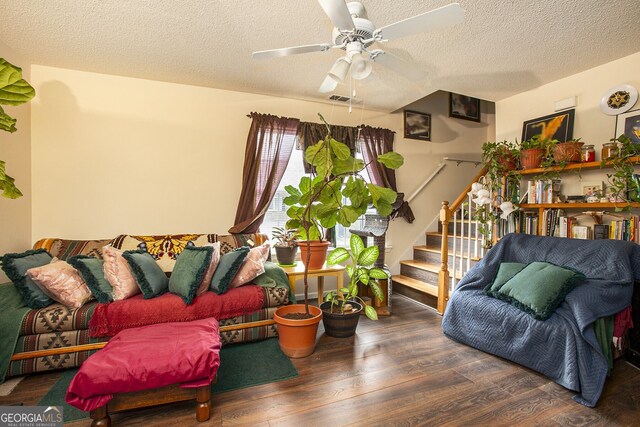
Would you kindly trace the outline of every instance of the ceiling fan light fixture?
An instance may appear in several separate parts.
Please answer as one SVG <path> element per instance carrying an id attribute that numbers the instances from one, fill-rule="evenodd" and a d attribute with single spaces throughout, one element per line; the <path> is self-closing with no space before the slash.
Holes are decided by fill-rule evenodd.
<path id="1" fill-rule="evenodd" d="M 346 77 L 349 70 L 351 64 L 350 60 L 346 57 L 340 57 L 334 64 L 328 74 L 329 78 L 330 77 L 338 83 L 343 83 Z"/>
<path id="2" fill-rule="evenodd" d="M 351 59 L 352 59 L 351 75 L 354 79 L 359 80 L 365 79 L 371 74 L 372 70 L 372 66 L 371 62 L 367 60 L 360 54 L 354 54 Z"/>

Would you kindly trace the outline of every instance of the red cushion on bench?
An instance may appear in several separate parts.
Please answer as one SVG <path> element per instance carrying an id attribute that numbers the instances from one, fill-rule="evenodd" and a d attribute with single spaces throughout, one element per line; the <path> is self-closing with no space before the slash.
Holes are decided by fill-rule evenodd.
<path id="1" fill-rule="evenodd" d="M 214 317 L 190 322 L 165 323 L 129 329 L 120 332 L 101 350 L 89 357 L 83 364 L 71 382 L 66 397 L 67 403 L 85 411 L 90 411 L 105 405 L 111 400 L 116 393 L 131 392 L 156 388 L 178 383 L 183 387 L 198 387 L 210 383 L 215 376 L 220 362 L 219 353 L 221 347 L 218 323 Z"/>

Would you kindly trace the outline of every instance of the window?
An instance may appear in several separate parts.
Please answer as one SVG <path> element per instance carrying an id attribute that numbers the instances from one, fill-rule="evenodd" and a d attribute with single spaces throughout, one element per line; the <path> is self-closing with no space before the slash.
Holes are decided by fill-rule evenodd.
<path id="1" fill-rule="evenodd" d="M 294 149 L 292 153 L 286 170 L 265 216 L 261 227 L 261 231 L 269 236 L 270 240 L 272 238 L 271 234 L 273 227 L 284 227 L 288 219 L 286 213 L 287 207 L 283 201 L 288 195 L 284 187 L 288 185 L 298 186 L 300 179 L 305 173 L 303 163 L 303 150 Z M 351 234 L 348 229 L 338 224 L 335 228 L 335 234 L 336 246 L 348 247 Z M 349 228 L 361 230 L 364 224 L 364 215 Z M 364 171 L 363 178 L 368 182 L 370 182 L 368 174 Z M 362 159 L 362 154 L 358 152 L 355 157 Z"/>

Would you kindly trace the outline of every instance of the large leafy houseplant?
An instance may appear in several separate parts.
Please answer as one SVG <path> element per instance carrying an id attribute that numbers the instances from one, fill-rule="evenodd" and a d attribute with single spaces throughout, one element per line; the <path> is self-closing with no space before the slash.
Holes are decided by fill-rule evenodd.
<path id="1" fill-rule="evenodd" d="M 374 296 L 382 301 L 384 296 L 378 280 L 388 278 L 387 274 L 383 269 L 373 266 L 379 255 L 379 250 L 377 246 L 373 246 L 365 247 L 364 243 L 361 237 L 352 233 L 350 240 L 350 251 L 341 247 L 334 250 L 327 259 L 327 264 L 330 265 L 340 264 L 346 261 L 351 261 L 346 266 L 346 270 L 350 280 L 348 286 L 344 288 L 331 291 L 326 296 L 325 301 L 331 301 L 331 310 L 337 309 L 344 313 L 347 302 L 351 300 L 359 300 L 365 308 L 365 313 L 367 317 L 373 320 L 377 320 L 377 313 L 374 307 L 365 304 L 363 300 L 358 295 L 359 283 L 371 288 Z"/>
<path id="2" fill-rule="evenodd" d="M 380 216 L 387 216 L 391 214 L 393 204 L 397 197 L 397 193 L 390 189 L 366 182 L 361 174 L 366 166 L 363 160 L 354 158 L 348 146 L 334 139 L 331 135 L 331 128 L 319 113 L 320 118 L 327 128 L 327 136 L 305 150 L 305 161 L 312 166 L 312 172 L 307 176 L 302 177 L 297 187 L 290 185 L 285 187 L 288 195 L 283 201 L 288 207 L 287 214 L 289 218 L 286 224 L 286 228 L 297 229 L 302 240 L 301 245 L 310 246 L 310 240 L 324 240 L 324 230 L 340 224 L 345 227 L 351 226 L 367 209 L 372 204 Z M 391 169 L 398 169 L 405 161 L 400 154 L 392 151 L 378 156 L 376 161 Z M 307 259 L 303 260 L 305 265 L 304 284 L 304 295 L 306 312 L 308 316 L 308 265 L 311 253 L 307 252 Z"/>
<path id="3" fill-rule="evenodd" d="M 635 202 L 640 200 L 640 184 L 634 176 L 634 164 L 631 159 L 636 156 L 640 155 L 640 147 L 625 135 L 623 134 L 618 137 L 610 140 L 618 144 L 618 155 L 608 160 L 604 158 L 601 162 L 601 167 L 605 167 L 608 163 L 612 168 L 612 173 L 607 173 L 608 182 L 611 195 L 611 201 L 618 201 Z M 623 210 L 627 210 L 631 207 L 628 205 L 625 207 L 615 209 L 618 211 Z"/>
<path id="4" fill-rule="evenodd" d="M 0 105 L 18 105 L 28 102 L 35 96 L 35 92 L 34 88 L 22 78 L 22 72 L 21 68 L 14 66 L 4 59 L 0 57 Z M 15 179 L 7 174 L 5 169 L 6 163 L 0 159 L 0 190 L 2 190 L 2 196 L 14 199 L 22 196 L 21 192 L 15 185 Z M 12 133 L 16 131 L 16 119 L 6 114 L 2 107 L 0 106 L 0 129 Z"/>

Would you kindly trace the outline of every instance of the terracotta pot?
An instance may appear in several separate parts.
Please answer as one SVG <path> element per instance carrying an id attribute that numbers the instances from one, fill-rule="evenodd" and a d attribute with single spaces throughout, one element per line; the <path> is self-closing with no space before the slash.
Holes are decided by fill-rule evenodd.
<path id="1" fill-rule="evenodd" d="M 275 246 L 276 255 L 278 263 L 282 265 L 290 265 L 294 264 L 297 251 L 297 246 L 291 247 L 283 247 Z"/>
<path id="2" fill-rule="evenodd" d="M 305 313 L 305 304 L 293 304 L 278 308 L 274 313 L 273 318 L 277 325 L 278 329 L 279 341 L 280 347 L 284 354 L 291 358 L 301 358 L 306 357 L 313 353 L 315 348 L 317 331 L 319 323 L 322 318 L 322 311 L 316 306 L 309 305 L 309 312 L 313 317 L 306 319 L 289 319 L 283 316 L 289 313 Z"/>
<path id="3" fill-rule="evenodd" d="M 333 314 L 331 311 L 331 301 L 328 301 L 321 304 L 320 307 L 323 311 L 323 316 L 322 320 L 326 334 L 330 336 L 339 338 L 346 337 L 350 337 L 355 334 L 360 316 L 363 309 L 362 305 L 360 303 L 353 301 L 348 301 L 355 309 L 353 312 L 341 314 L 339 306 L 335 306 Z"/>
<path id="4" fill-rule="evenodd" d="M 511 154 L 507 154 L 500 156 L 499 155 L 498 162 L 503 165 L 506 171 L 511 171 L 517 169 L 517 160 L 516 158 L 513 154 L 509 153 Z"/>
<path id="5" fill-rule="evenodd" d="M 520 159 L 521 165 L 523 170 L 536 168 L 540 168 L 544 158 L 545 150 L 540 148 L 532 148 L 530 149 L 521 150 L 520 155 Z"/>
<path id="6" fill-rule="evenodd" d="M 310 241 L 310 249 L 311 257 L 308 266 L 309 270 L 316 270 L 322 268 L 326 260 L 327 254 L 327 250 L 330 242 L 326 241 Z M 307 241 L 300 241 L 299 245 L 301 253 L 301 259 L 302 263 L 306 265 L 307 257 Z"/>
<path id="7" fill-rule="evenodd" d="M 559 143 L 554 146 L 553 151 L 554 160 L 557 162 L 567 162 L 571 163 L 576 162 L 581 162 L 581 148 L 584 143 L 580 142 L 566 142 L 564 143 Z"/>

